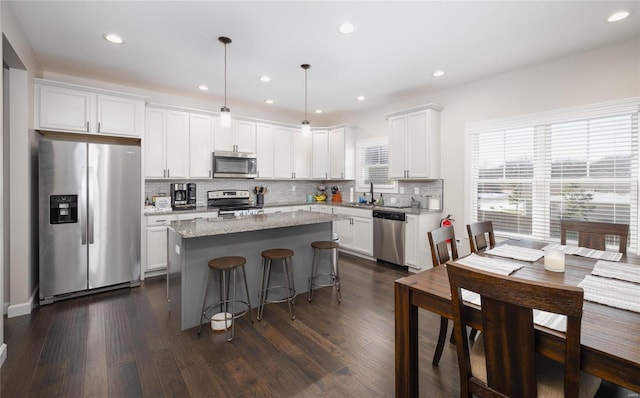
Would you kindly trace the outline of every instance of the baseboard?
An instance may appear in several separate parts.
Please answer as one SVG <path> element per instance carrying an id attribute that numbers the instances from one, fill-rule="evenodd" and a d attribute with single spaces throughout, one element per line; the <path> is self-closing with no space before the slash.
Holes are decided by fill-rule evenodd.
<path id="1" fill-rule="evenodd" d="M 38 291 L 38 287 L 36 287 L 33 292 L 28 302 L 23 303 L 14 305 L 9 305 L 7 309 L 7 317 L 10 318 L 30 314 L 35 305 L 36 298 L 36 294 Z"/>
<path id="2" fill-rule="evenodd" d="M 4 343 L 0 345 L 0 368 L 6 359 L 7 355 L 7 345 Z"/>

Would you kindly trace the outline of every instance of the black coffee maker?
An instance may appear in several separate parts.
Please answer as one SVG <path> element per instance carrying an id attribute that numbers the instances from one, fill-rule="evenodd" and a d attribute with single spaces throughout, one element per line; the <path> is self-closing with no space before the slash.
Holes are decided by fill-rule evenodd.
<path id="1" fill-rule="evenodd" d="M 196 208 L 196 183 L 170 183 L 170 193 L 172 209 L 175 210 L 187 210 Z"/>

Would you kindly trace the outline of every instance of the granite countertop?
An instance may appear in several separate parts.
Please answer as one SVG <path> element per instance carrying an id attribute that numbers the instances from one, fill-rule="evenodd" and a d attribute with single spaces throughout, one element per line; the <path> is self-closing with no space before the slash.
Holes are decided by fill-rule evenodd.
<path id="1" fill-rule="evenodd" d="M 402 212 L 406 214 L 416 215 L 432 213 L 441 213 L 443 209 L 436 209 L 410 208 L 400 208 L 387 206 L 369 205 L 361 206 L 355 203 L 349 202 L 315 202 L 311 203 L 301 202 L 280 202 L 274 203 L 265 204 L 263 208 L 291 206 L 308 206 L 312 205 L 331 206 L 336 206 L 374 210 L 382 210 Z M 199 206 L 192 210 L 182 210 L 172 211 L 171 209 L 167 210 L 145 209 L 144 215 L 148 216 L 168 214 L 182 214 L 206 212 L 216 212 L 218 209 L 210 208 L 206 206 Z"/>
<path id="2" fill-rule="evenodd" d="M 232 216 L 228 216 L 181 221 L 173 221 L 167 226 L 184 238 L 193 238 L 236 233 L 270 229 L 330 222 L 342 218 L 342 216 L 329 214 L 304 211 L 253 215 L 237 217 Z"/>

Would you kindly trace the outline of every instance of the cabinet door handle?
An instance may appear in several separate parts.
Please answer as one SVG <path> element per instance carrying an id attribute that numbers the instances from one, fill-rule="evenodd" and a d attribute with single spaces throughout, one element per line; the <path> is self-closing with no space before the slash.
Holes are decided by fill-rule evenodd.
<path id="1" fill-rule="evenodd" d="M 167 177 L 170 177 L 170 169 L 167 169 Z"/>
<path id="2" fill-rule="evenodd" d="M 344 172 L 341 172 L 341 179 L 344 179 Z"/>
<path id="3" fill-rule="evenodd" d="M 212 172 L 210 169 L 208 172 L 210 179 L 212 176 Z"/>
<path id="4" fill-rule="evenodd" d="M 90 123 L 88 120 L 86 123 L 86 131 L 89 132 L 90 130 Z"/>
<path id="5" fill-rule="evenodd" d="M 98 122 L 97 128 L 97 132 L 100 133 L 101 127 L 101 122 Z"/>

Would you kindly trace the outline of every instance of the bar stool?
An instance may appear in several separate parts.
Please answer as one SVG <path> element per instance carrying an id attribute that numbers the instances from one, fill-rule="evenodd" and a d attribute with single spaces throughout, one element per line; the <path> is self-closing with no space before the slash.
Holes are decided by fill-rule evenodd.
<path id="1" fill-rule="evenodd" d="M 263 266 L 260 301 L 257 318 L 259 322 L 262 318 L 265 303 L 274 303 L 287 302 L 291 319 L 295 320 L 295 313 L 293 307 L 296 293 L 295 288 L 293 275 L 292 258 L 295 251 L 288 249 L 279 248 L 275 249 L 270 249 L 266 250 L 261 253 Z M 282 262 L 284 277 L 284 285 L 276 286 L 269 286 L 271 274 L 271 266 L 273 260 L 281 260 Z M 268 298 L 269 290 L 274 289 L 285 289 L 285 296 L 281 298 L 269 300 Z"/>
<path id="2" fill-rule="evenodd" d="M 334 241 L 316 241 L 311 243 L 314 253 L 311 274 L 309 278 L 309 291 L 308 300 L 310 303 L 313 299 L 314 287 L 336 286 L 336 296 L 338 303 L 341 303 L 340 280 L 338 262 L 338 252 L 339 244 Z M 328 273 L 317 274 L 317 268 L 321 251 L 322 250 L 329 250 L 330 262 L 330 268 Z M 329 281 L 326 283 L 318 283 L 317 280 L 328 277 Z"/>
<path id="3" fill-rule="evenodd" d="M 244 265 L 246 264 L 246 258 L 238 256 L 230 256 L 228 257 L 221 257 L 213 259 L 208 262 L 209 272 L 207 279 L 201 313 L 201 317 L 198 335 L 200 335 L 202 328 L 202 318 L 210 321 L 216 307 L 219 306 L 220 310 L 224 314 L 225 330 L 225 337 L 228 342 L 232 341 L 234 336 L 235 326 L 234 320 L 248 313 L 253 324 L 253 314 L 251 308 L 250 298 Z M 209 290 L 209 285 L 215 271 L 220 271 L 220 300 L 210 305 L 205 308 L 206 303 Z M 236 270 L 242 269 L 245 292 L 247 301 L 237 300 L 236 293 Z M 247 308 L 239 313 L 231 313 L 231 317 L 227 315 L 231 308 L 232 312 L 238 302 Z M 231 300 L 229 298 L 229 286 L 233 278 L 233 294 Z M 231 322 L 231 330 L 230 335 L 228 325 L 229 319 Z M 231 271 L 228 275 L 226 271 Z"/>

